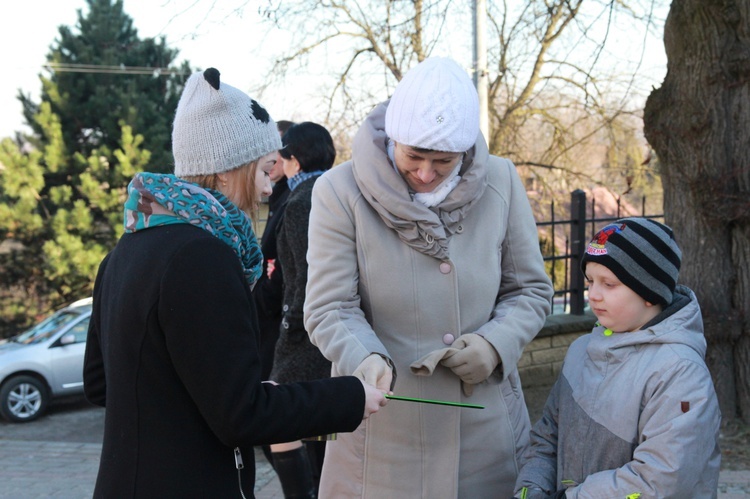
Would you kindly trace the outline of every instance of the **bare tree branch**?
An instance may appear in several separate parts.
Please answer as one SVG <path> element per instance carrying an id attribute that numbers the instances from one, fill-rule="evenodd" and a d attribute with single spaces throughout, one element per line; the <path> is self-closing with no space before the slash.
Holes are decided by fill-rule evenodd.
<path id="1" fill-rule="evenodd" d="M 490 84 L 489 88 L 491 132 L 488 141 L 492 153 L 509 157 L 544 183 L 561 185 L 587 178 L 591 184 L 614 182 L 622 193 L 638 184 L 637 179 L 649 175 L 649 167 L 635 168 L 644 145 L 640 132 L 640 118 L 632 99 L 640 79 L 632 72 L 619 74 L 620 68 L 608 60 L 610 34 L 624 18 L 645 28 L 644 37 L 655 26 L 654 5 L 665 0 L 534 0 L 521 2 L 491 2 L 488 8 Z M 307 69 L 312 60 L 324 64 L 331 77 L 324 90 L 325 116 L 345 137 L 344 129 L 354 130 L 367 110 L 390 95 L 392 89 L 410 67 L 434 53 L 457 51 L 461 44 L 470 45 L 466 24 L 470 12 L 468 0 L 384 0 L 378 3 L 361 0 L 301 0 L 289 3 L 275 0 L 262 11 L 272 25 L 289 33 L 291 49 L 280 55 L 270 73 L 272 81 L 282 81 L 294 71 Z M 644 53 L 641 47 L 633 71 L 639 69 Z"/>

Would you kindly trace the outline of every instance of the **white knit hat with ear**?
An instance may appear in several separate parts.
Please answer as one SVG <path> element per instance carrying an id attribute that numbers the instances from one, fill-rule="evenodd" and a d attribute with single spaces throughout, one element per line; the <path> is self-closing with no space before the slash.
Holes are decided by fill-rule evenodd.
<path id="1" fill-rule="evenodd" d="M 276 125 L 267 112 L 260 104 L 241 91 L 220 81 L 220 72 L 213 67 L 201 72 L 192 74 L 186 84 L 179 101 L 173 125 L 172 140 L 172 149 L 175 162 L 175 175 L 180 176 L 213 174 L 232 170 L 251 162 L 282 147 Z"/>
<path id="2" fill-rule="evenodd" d="M 440 57 L 430 57 L 407 72 L 396 88 L 387 107 L 385 119 L 385 132 L 392 140 L 405 145 L 426 149 L 449 152 L 464 152 L 474 146 L 479 134 L 479 107 L 477 91 L 467 73 L 453 60 Z"/>

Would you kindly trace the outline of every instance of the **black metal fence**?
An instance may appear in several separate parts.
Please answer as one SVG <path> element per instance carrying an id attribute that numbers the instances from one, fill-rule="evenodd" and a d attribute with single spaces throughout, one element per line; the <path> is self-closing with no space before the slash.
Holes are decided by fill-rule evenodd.
<path id="1" fill-rule="evenodd" d="M 550 204 L 550 220 L 537 222 L 537 228 L 549 227 L 549 252 L 542 251 L 544 262 L 550 262 L 549 273 L 553 283 L 557 283 L 553 299 L 553 313 L 568 313 L 574 315 L 583 315 L 586 304 L 586 287 L 584 277 L 580 269 L 581 258 L 588 243 L 603 222 L 614 221 L 621 218 L 621 200 L 617 199 L 616 216 L 596 217 L 596 199 L 587 204 L 586 193 L 581 189 L 571 192 L 570 210 L 569 219 L 556 220 L 556 207 L 554 201 Z M 255 228 L 261 235 L 265 227 L 267 212 L 267 203 L 262 203 L 258 226 Z M 558 255 L 556 228 L 562 227 L 564 235 L 564 252 Z M 664 215 L 645 215 L 645 196 L 641 206 L 641 216 L 660 219 Z M 558 270 L 557 262 L 563 262 L 562 270 Z"/>
<path id="2" fill-rule="evenodd" d="M 549 244 L 545 245 L 550 251 L 543 255 L 545 262 L 550 262 L 549 271 L 553 284 L 562 282 L 562 286 L 556 285 L 553 300 L 553 313 L 567 313 L 575 315 L 583 315 L 586 303 L 585 293 L 586 287 L 584 277 L 580 270 L 581 258 L 589 241 L 603 222 L 615 221 L 621 217 L 621 200 L 617 199 L 616 216 L 596 217 L 596 202 L 593 198 L 590 204 L 589 216 L 587 216 L 587 201 L 585 192 L 579 189 L 571 192 L 570 209 L 570 219 L 557 220 L 555 213 L 555 202 L 550 203 L 550 220 L 537 222 L 537 227 L 550 227 L 549 234 Z M 564 253 L 558 255 L 556 230 L 559 226 L 564 228 Z M 641 216 L 651 218 L 663 219 L 663 214 L 657 215 L 645 215 L 645 196 L 641 205 Z M 558 262 L 565 262 L 562 266 L 555 265 Z M 561 280 L 558 272 L 563 272 Z M 587 235 L 587 223 L 590 227 Z"/>

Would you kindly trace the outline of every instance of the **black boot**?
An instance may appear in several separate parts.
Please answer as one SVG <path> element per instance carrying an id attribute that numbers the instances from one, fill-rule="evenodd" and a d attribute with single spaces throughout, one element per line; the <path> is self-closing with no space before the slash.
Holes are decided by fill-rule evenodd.
<path id="1" fill-rule="evenodd" d="M 317 496 L 321 476 L 326 445 L 326 441 L 305 441 L 304 445 L 307 449 L 312 471 L 314 485 L 314 489 Z"/>
<path id="2" fill-rule="evenodd" d="M 272 452 L 274 468 L 279 478 L 281 484 L 285 499 L 315 499 L 316 495 L 313 482 L 312 471 L 308 456 L 307 450 L 304 445 L 296 449 L 284 452 Z"/>
<path id="3" fill-rule="evenodd" d="M 275 471 L 275 466 L 273 460 L 273 454 L 272 454 L 270 445 L 262 445 L 260 447 L 267 461 L 274 469 Z"/>

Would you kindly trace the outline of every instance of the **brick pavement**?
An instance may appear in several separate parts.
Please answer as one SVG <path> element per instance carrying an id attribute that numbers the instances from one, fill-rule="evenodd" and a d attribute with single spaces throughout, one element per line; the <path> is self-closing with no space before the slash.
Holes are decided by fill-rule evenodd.
<path id="1" fill-rule="evenodd" d="M 255 457 L 256 461 L 256 474 L 255 493 L 256 499 L 284 499 L 284 497 L 279 480 L 275 472 L 266 459 L 263 453 L 256 449 Z"/>
<path id="2" fill-rule="evenodd" d="M 49 413 L 37 421 L 23 424 L 10 424 L 0 420 L 0 499 L 39 499 L 44 498 L 67 499 L 90 498 L 93 491 L 98 465 L 103 431 L 104 409 L 91 406 L 84 401 L 72 401 L 50 408 Z M 257 499 L 284 499 L 277 476 L 259 449 L 255 454 L 256 462 L 256 481 L 254 490 Z M 718 499 L 750 499 L 750 470 L 740 471 L 721 471 Z M 549 387 L 525 388 L 524 392 L 532 419 L 538 418 Z"/>
<path id="3" fill-rule="evenodd" d="M 69 499 L 90 498 L 92 494 L 97 470 L 101 445 L 92 443 L 80 443 L 25 440 L 7 440 L 0 437 L 0 499 Z M 256 476 L 255 493 L 257 499 L 284 499 L 277 477 L 259 450 L 256 454 Z M 718 499 L 733 499 L 750 498 L 750 470 L 743 471 L 721 471 Z"/>
<path id="4" fill-rule="evenodd" d="M 101 449 L 101 444 L 18 440 L 6 440 L 0 437 L 0 499 L 76 499 L 91 498 L 96 478 Z M 256 451 L 256 475 L 255 494 L 257 499 L 283 499 L 280 485 L 275 473 L 260 451 Z"/>
<path id="5" fill-rule="evenodd" d="M 0 440 L 0 497 L 11 499 L 53 498 L 91 498 L 101 450 L 101 444 L 80 443 Z"/>

